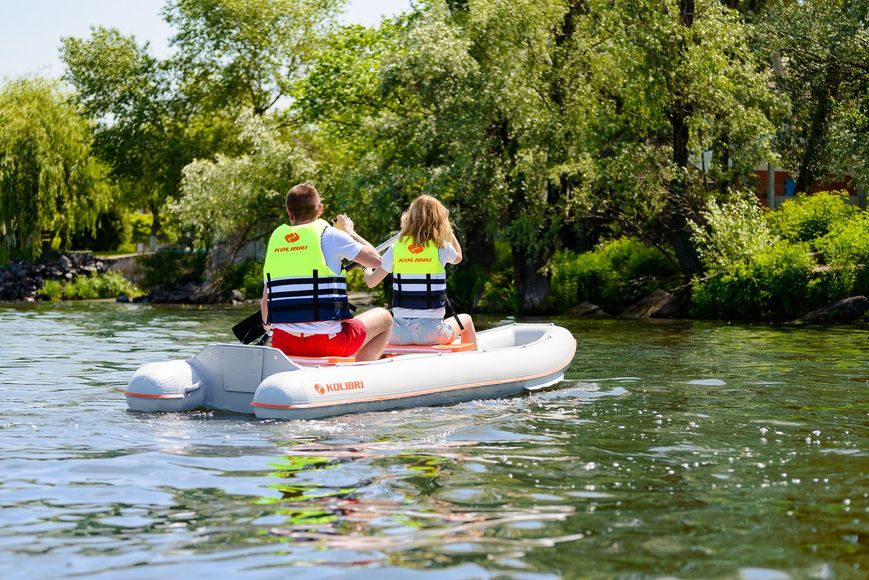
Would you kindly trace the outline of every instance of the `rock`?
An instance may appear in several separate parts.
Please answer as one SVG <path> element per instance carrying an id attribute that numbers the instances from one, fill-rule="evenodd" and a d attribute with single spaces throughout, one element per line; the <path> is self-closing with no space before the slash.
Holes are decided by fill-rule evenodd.
<path id="1" fill-rule="evenodd" d="M 59 267 L 64 271 L 68 271 L 73 268 L 73 264 L 71 260 L 66 256 L 62 255 L 59 260 Z"/>
<path id="2" fill-rule="evenodd" d="M 869 309 L 869 298 L 862 296 L 855 296 L 842 299 L 819 309 L 815 310 L 792 322 L 794 324 L 814 324 L 837 323 L 846 323 L 855 322 L 861 318 Z"/>
<path id="3" fill-rule="evenodd" d="M 574 317 L 596 317 L 607 316 L 607 313 L 603 311 L 600 307 L 589 302 L 585 301 L 569 309 L 567 315 Z"/>
<path id="4" fill-rule="evenodd" d="M 117 303 L 129 303 L 131 302 L 130 298 L 126 295 L 121 294 L 123 295 L 118 296 L 116 300 Z"/>
<path id="5" fill-rule="evenodd" d="M 235 302 L 240 302 L 245 300 L 245 294 L 239 290 L 233 289 L 229 295 L 229 300 Z"/>
<path id="6" fill-rule="evenodd" d="M 638 319 L 641 318 L 667 318 L 674 317 L 679 311 L 680 307 L 678 299 L 670 293 L 660 289 L 656 289 L 655 291 L 628 308 L 619 315 L 622 318 Z"/>

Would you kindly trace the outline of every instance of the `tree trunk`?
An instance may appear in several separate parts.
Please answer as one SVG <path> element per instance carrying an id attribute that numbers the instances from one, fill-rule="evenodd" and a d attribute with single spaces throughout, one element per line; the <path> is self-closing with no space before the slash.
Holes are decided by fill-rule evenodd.
<path id="1" fill-rule="evenodd" d="M 159 207 L 155 204 L 149 204 L 149 209 L 152 215 L 152 221 L 149 239 L 149 249 L 152 253 L 156 251 L 157 237 L 161 227 L 161 222 L 159 212 Z"/>
<path id="2" fill-rule="evenodd" d="M 831 70 L 825 77 L 823 81 L 813 92 L 817 99 L 810 129 L 805 141 L 805 148 L 800 165 L 795 191 L 808 193 L 817 178 L 821 165 L 821 158 L 827 135 L 828 120 L 832 104 L 838 93 L 838 82 L 836 72 Z"/>
<path id="3" fill-rule="evenodd" d="M 548 300 L 550 293 L 550 279 L 548 275 L 543 274 L 539 271 L 546 265 L 546 260 L 539 256 L 535 258 L 527 255 L 525 247 L 514 247 L 512 252 L 514 259 L 514 273 L 518 290 L 522 300 L 521 311 L 526 314 L 539 314 L 546 313 L 549 307 Z"/>
<path id="4" fill-rule="evenodd" d="M 673 161 L 677 168 L 677 175 L 670 183 L 669 200 L 667 207 L 668 214 L 666 223 L 674 250 L 683 272 L 688 275 L 700 274 L 703 270 L 688 227 L 688 212 L 690 208 L 688 187 L 689 153 L 688 149 L 689 129 L 686 121 L 691 111 L 691 105 L 676 99 L 671 114 Z M 681 23 L 687 27 L 692 26 L 694 17 L 694 0 L 679 0 Z"/>

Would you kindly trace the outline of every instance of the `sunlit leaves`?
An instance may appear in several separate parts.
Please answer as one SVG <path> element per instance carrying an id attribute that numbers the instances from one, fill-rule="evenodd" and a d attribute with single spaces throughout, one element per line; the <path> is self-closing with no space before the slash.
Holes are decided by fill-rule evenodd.
<path id="1" fill-rule="evenodd" d="M 27 78 L 9 82 L 0 89 L 0 217 L 0 232 L 3 236 L 3 246 L 0 250 L 0 259 L 11 257 L 35 258 L 41 253 L 44 235 L 48 244 L 57 235 L 62 246 L 67 247 L 74 229 L 92 226 L 98 213 L 108 202 L 109 192 L 105 184 L 100 183 L 104 170 L 91 155 L 91 135 L 88 123 L 55 83 L 36 78 Z"/>

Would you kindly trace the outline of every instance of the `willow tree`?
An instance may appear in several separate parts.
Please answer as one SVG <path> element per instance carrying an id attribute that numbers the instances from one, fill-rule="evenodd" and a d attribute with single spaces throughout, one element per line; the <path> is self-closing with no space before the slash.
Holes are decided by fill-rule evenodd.
<path id="1" fill-rule="evenodd" d="M 62 248 L 68 247 L 74 230 L 92 227 L 99 211 L 109 203 L 110 191 L 102 178 L 104 171 L 91 155 L 91 134 L 88 122 L 55 83 L 37 77 L 10 81 L 0 91 L 0 177 L 0 230 L 4 242 L 0 255 L 2 259 L 16 258 L 35 259 L 53 240 L 58 239 Z"/>

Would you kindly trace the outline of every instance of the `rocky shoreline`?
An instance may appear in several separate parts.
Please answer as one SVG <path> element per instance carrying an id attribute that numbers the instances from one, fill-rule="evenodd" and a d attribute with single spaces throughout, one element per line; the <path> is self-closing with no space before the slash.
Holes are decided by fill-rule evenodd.
<path id="1" fill-rule="evenodd" d="M 102 274 L 111 269 L 110 260 L 99 259 L 89 252 L 72 252 L 48 256 L 35 263 L 15 262 L 0 269 L 0 302 L 34 302 L 46 298 L 39 293 L 45 281 L 71 282 L 75 277 Z M 151 289 L 146 295 L 135 297 L 119 296 L 117 302 L 153 304 L 181 304 L 204 305 L 256 303 L 259 298 L 249 299 L 236 289 L 225 295 L 214 284 L 190 281 L 182 284 L 164 284 Z M 807 314 L 788 324 L 843 324 L 869 322 L 869 300 L 864 296 L 854 296 L 843 299 Z M 629 319 L 652 318 L 687 318 L 687 308 L 685 296 L 675 295 L 659 289 L 618 313 L 615 317 Z M 568 310 L 565 314 L 573 318 L 604 317 L 614 316 L 595 304 L 584 302 Z M 371 304 L 372 294 L 359 293 L 353 298 L 357 304 Z"/>
<path id="2" fill-rule="evenodd" d="M 18 261 L 0 269 L 0 301 L 11 302 L 17 301 L 26 302 L 34 302 L 41 298 L 39 293 L 45 281 L 52 280 L 63 282 L 72 281 L 76 276 L 106 273 L 108 269 L 103 261 L 96 258 L 90 253 L 77 252 L 73 253 L 64 253 L 46 257 L 35 263 L 30 263 Z"/>

